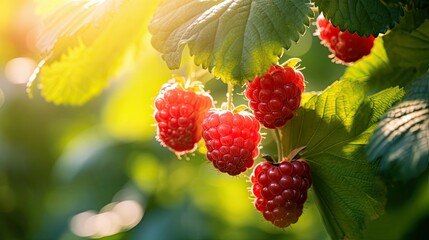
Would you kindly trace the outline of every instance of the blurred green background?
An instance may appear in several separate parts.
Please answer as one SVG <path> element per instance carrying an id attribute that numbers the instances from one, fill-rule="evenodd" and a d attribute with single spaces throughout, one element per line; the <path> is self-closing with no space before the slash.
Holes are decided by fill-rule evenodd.
<path id="1" fill-rule="evenodd" d="M 116 239 L 329 239 L 317 209 L 312 191 L 299 222 L 286 229 L 278 229 L 267 223 L 253 207 L 250 195 L 248 178 L 250 171 L 238 177 L 231 177 L 217 172 L 200 152 L 180 160 L 155 140 L 156 129 L 152 117 L 152 102 L 160 86 L 171 77 L 171 73 L 157 52 L 151 48 L 149 34 L 142 55 L 134 66 L 124 69 L 102 94 L 81 107 L 57 106 L 46 102 L 36 93 L 31 100 L 26 93 L 26 81 L 40 59 L 34 44 L 41 14 L 51 11 L 61 0 L 2 0 L 0 10 L 0 239 L 10 240 L 33 239 L 80 239 L 93 238 Z M 419 178 L 406 183 L 393 183 L 386 180 L 389 191 L 386 214 L 369 226 L 367 239 L 423 239 L 429 225 L 429 178 L 427 172 Z M 341 76 L 346 67 L 330 62 L 328 50 L 320 45 L 318 39 L 313 34 L 315 27 L 311 26 L 306 35 L 286 53 L 283 60 L 292 57 L 301 57 L 307 84 L 307 91 L 320 91 Z M 205 85 L 219 104 L 225 100 L 226 86 L 219 81 L 206 76 Z M 275 153 L 275 145 L 268 132 L 263 143 L 262 153 Z M 148 19 L 153 13 L 158 1 L 148 1 Z M 235 104 L 246 103 L 241 95 L 235 95 Z"/>

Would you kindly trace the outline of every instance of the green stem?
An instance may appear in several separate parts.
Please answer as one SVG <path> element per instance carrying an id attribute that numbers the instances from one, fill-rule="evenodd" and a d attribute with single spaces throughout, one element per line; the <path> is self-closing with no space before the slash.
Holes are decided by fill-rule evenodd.
<path id="1" fill-rule="evenodd" d="M 278 157 L 277 162 L 281 162 L 283 159 L 283 147 L 282 136 L 280 128 L 276 128 L 272 130 L 273 132 L 274 138 L 276 142 L 278 154 Z"/>
<path id="2" fill-rule="evenodd" d="M 233 109 L 233 85 L 230 81 L 228 84 L 227 101 L 227 110 L 232 111 Z"/>

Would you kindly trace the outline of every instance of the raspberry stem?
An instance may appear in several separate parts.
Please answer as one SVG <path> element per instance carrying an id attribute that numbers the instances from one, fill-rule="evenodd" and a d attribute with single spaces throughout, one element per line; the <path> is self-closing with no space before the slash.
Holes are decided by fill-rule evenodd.
<path id="1" fill-rule="evenodd" d="M 227 110 L 232 111 L 234 109 L 233 102 L 233 85 L 230 81 L 228 84 L 227 97 Z"/>
<path id="2" fill-rule="evenodd" d="M 287 158 L 289 161 L 293 161 L 292 160 L 300 158 L 300 152 L 306 149 L 306 146 L 303 146 L 292 150 L 289 154 Z"/>
<path id="3" fill-rule="evenodd" d="M 273 134 L 276 142 L 278 154 L 277 163 L 282 161 L 283 159 L 283 151 L 282 136 L 280 128 L 274 128 L 276 129 L 272 129 Z"/>

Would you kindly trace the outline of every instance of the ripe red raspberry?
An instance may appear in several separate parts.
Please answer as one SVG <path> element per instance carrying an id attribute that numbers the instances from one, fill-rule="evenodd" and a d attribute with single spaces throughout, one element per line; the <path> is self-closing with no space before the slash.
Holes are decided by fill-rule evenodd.
<path id="1" fill-rule="evenodd" d="M 309 165 L 303 160 L 297 160 L 290 162 L 285 160 L 279 163 L 263 162 L 257 164 L 250 178 L 252 185 L 252 192 L 255 197 L 254 205 L 257 210 L 262 213 L 265 219 L 278 227 L 283 228 L 297 222 L 302 213 L 304 204 L 307 198 L 307 191 L 310 187 L 312 183 Z"/>
<path id="2" fill-rule="evenodd" d="M 186 89 L 182 83 L 178 83 L 174 79 L 163 85 L 158 95 L 155 100 L 155 108 L 154 117 L 157 122 L 157 139 L 163 146 L 167 147 L 179 156 L 185 153 L 194 151 L 198 142 L 201 138 L 202 130 L 201 124 L 206 113 L 213 105 L 213 100 L 211 96 L 203 91 L 201 84 L 194 82 L 195 83 Z"/>
<path id="3" fill-rule="evenodd" d="M 251 113 L 245 111 L 241 111 L 237 113 L 226 110 L 214 109 L 210 109 L 202 123 L 203 129 L 202 135 L 207 148 L 207 157 L 217 169 L 233 176 L 241 173 L 252 167 L 254 163 L 254 159 L 258 156 L 259 152 L 258 146 L 261 140 L 260 129 L 260 123 L 255 119 Z"/>
<path id="4" fill-rule="evenodd" d="M 316 33 L 322 41 L 320 42 L 324 45 L 333 53 L 337 61 L 346 63 L 354 62 L 358 60 L 364 56 L 369 54 L 373 46 L 374 38 L 371 34 L 369 37 L 364 36 L 360 36 L 356 33 L 351 34 L 348 30 L 341 32 L 339 27 L 335 27 L 326 19 L 321 15 L 317 18 L 317 22 L 316 22 L 318 29 Z"/>
<path id="5" fill-rule="evenodd" d="M 289 66 L 283 67 L 279 65 L 275 65 L 261 77 L 256 76 L 253 81 L 248 83 L 245 92 L 245 94 L 249 101 L 249 106 L 254 112 L 256 118 L 267 128 L 273 129 L 275 128 L 284 126 L 294 115 L 296 110 L 299 108 L 301 100 L 301 95 L 304 90 L 304 78 L 301 72 Z"/>

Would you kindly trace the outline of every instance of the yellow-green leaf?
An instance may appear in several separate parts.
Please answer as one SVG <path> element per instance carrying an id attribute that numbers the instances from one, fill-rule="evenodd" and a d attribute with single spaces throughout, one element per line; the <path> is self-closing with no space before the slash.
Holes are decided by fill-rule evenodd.
<path id="1" fill-rule="evenodd" d="M 48 101 L 58 104 L 79 105 L 84 103 L 101 92 L 122 66 L 124 60 L 141 43 L 145 33 L 147 33 L 146 25 L 149 19 L 149 15 L 155 4 L 148 1 L 132 0 L 115 1 L 111 0 L 97 4 L 93 1 L 85 1 L 86 4 L 93 3 L 86 8 L 78 8 L 74 5 L 65 4 L 48 18 L 50 22 L 49 27 L 44 33 L 39 42 L 42 52 L 46 52 L 45 64 L 41 66 L 39 74 L 40 81 L 38 85 L 41 91 L 41 95 Z M 65 17 L 60 17 L 63 12 Z"/>

